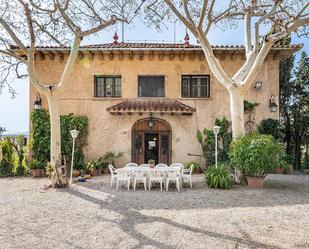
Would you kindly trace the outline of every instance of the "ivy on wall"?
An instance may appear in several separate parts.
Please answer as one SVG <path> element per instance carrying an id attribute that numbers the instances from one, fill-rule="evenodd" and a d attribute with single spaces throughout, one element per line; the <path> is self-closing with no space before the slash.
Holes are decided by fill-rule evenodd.
<path id="1" fill-rule="evenodd" d="M 87 144 L 88 128 L 88 118 L 85 116 L 76 116 L 72 113 L 60 117 L 61 131 L 61 145 L 62 155 L 64 155 L 68 166 L 71 160 L 72 146 L 72 138 L 70 132 L 73 128 L 79 131 L 79 134 L 76 140 L 76 144 L 74 158 L 74 164 L 75 168 L 80 169 L 84 167 L 84 160 L 83 147 Z M 32 157 L 40 162 L 43 168 L 49 160 L 50 162 L 50 122 L 49 113 L 45 110 L 34 110 L 31 114 L 32 129 L 31 140 L 31 145 Z"/>

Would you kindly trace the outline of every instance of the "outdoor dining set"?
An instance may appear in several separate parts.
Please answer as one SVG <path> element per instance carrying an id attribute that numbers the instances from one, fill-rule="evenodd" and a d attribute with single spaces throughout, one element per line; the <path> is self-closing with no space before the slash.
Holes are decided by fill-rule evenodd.
<path id="1" fill-rule="evenodd" d="M 117 191 L 120 186 L 125 186 L 129 190 L 132 185 L 135 192 L 137 184 L 142 184 L 145 190 L 151 190 L 151 187 L 155 185 L 156 183 L 160 185 L 161 192 L 164 186 L 167 192 L 170 184 L 174 183 L 179 192 L 185 182 L 188 182 L 192 189 L 192 169 L 184 169 L 183 164 L 179 163 L 174 163 L 169 166 L 166 164 L 158 164 L 154 167 L 152 167 L 148 164 L 144 164 L 138 165 L 135 163 L 127 163 L 123 168 L 119 168 L 115 169 L 114 165 L 108 165 L 111 175 L 111 187 L 116 186 Z"/>

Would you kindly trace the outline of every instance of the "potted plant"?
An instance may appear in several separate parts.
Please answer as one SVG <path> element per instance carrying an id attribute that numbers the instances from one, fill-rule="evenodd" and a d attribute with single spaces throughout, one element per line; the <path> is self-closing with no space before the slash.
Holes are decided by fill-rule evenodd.
<path id="1" fill-rule="evenodd" d="M 41 177 L 42 175 L 42 171 L 41 164 L 38 160 L 34 159 L 32 159 L 29 165 L 31 171 L 32 177 Z"/>
<path id="2" fill-rule="evenodd" d="M 98 172 L 97 165 L 97 161 L 91 161 L 87 163 L 87 169 L 89 172 L 91 176 L 97 176 Z"/>
<path id="3" fill-rule="evenodd" d="M 110 164 L 111 164 L 115 167 L 116 167 L 115 162 L 115 160 L 120 158 L 122 157 L 124 153 L 122 152 L 115 153 L 117 152 L 113 151 L 107 151 L 103 156 L 98 159 L 104 163 L 103 169 L 104 173 L 109 173 L 108 166 Z"/>
<path id="4" fill-rule="evenodd" d="M 188 169 L 192 168 L 192 173 L 197 174 L 199 174 L 201 171 L 200 164 L 196 162 L 189 162 L 188 164 L 187 162 L 187 167 Z"/>
<path id="5" fill-rule="evenodd" d="M 154 159 L 150 159 L 146 162 L 148 163 L 150 168 L 154 168 L 155 166 L 155 160 Z"/>
<path id="6" fill-rule="evenodd" d="M 259 188 L 263 186 L 265 176 L 269 173 L 273 172 L 277 166 L 280 162 L 279 157 L 282 151 L 282 146 L 270 135 L 253 134 L 249 134 L 234 140 L 231 144 L 230 151 L 230 155 L 232 162 L 237 169 L 243 172 L 246 177 L 249 187 Z"/>
<path id="7" fill-rule="evenodd" d="M 216 188 L 226 189 L 230 188 L 232 184 L 232 180 L 229 174 L 229 172 L 225 164 L 219 164 L 217 168 L 215 165 L 213 165 L 208 167 L 205 172 L 205 178 L 207 185 L 211 188 L 213 188 L 218 189 Z"/>

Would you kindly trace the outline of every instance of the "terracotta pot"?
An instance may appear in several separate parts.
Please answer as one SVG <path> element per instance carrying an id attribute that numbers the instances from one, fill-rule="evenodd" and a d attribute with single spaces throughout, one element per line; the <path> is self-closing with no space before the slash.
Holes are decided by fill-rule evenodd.
<path id="1" fill-rule="evenodd" d="M 109 174 L 110 172 L 108 168 L 106 167 L 104 168 L 103 169 L 103 173 L 105 174 Z"/>
<path id="2" fill-rule="evenodd" d="M 276 169 L 276 174 L 283 174 L 284 173 L 284 169 L 280 166 L 279 165 Z"/>
<path id="3" fill-rule="evenodd" d="M 81 176 L 79 175 L 81 174 L 79 170 L 73 170 L 72 172 L 72 176 L 75 177 Z"/>
<path id="4" fill-rule="evenodd" d="M 247 178 L 248 186 L 248 187 L 255 188 L 261 188 L 263 187 L 264 179 L 263 177 L 245 177 Z"/>
<path id="5" fill-rule="evenodd" d="M 98 175 L 98 171 L 96 168 L 95 170 L 91 170 L 90 173 L 91 176 L 97 176 Z"/>
<path id="6" fill-rule="evenodd" d="M 42 170 L 40 169 L 32 169 L 31 171 L 32 177 L 41 177 L 42 173 Z"/>
<path id="7" fill-rule="evenodd" d="M 198 166 L 196 169 L 195 167 L 192 171 L 193 174 L 200 174 L 201 172 L 200 168 Z"/>

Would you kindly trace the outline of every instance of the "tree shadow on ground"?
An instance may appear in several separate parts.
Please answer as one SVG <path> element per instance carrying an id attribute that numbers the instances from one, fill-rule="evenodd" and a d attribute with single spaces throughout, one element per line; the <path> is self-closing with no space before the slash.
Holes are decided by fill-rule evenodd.
<path id="1" fill-rule="evenodd" d="M 215 232 L 209 231 L 207 229 L 203 229 L 179 223 L 166 218 L 154 216 L 150 216 L 142 214 L 136 210 L 130 208 L 124 209 L 122 207 L 115 205 L 111 205 L 99 199 L 93 197 L 84 193 L 80 192 L 75 189 L 70 189 L 66 190 L 61 190 L 73 195 L 84 200 L 98 205 L 102 208 L 121 214 L 123 218 L 119 221 L 114 221 L 117 226 L 125 233 L 129 235 L 137 241 L 138 241 L 138 245 L 134 246 L 134 248 L 141 248 L 148 245 L 153 246 L 157 248 L 162 248 L 171 249 L 178 248 L 167 244 L 162 241 L 159 241 L 146 236 L 137 230 L 136 227 L 140 224 L 152 223 L 157 222 L 177 228 L 181 229 L 185 231 L 194 233 L 198 236 L 206 236 L 215 239 L 219 239 L 224 240 L 228 244 L 234 243 L 236 245 L 242 245 L 248 248 L 257 248 L 280 249 L 280 247 L 270 245 L 256 241 L 255 241 L 250 237 L 248 235 L 243 238 Z M 111 222 L 110 220 L 107 221 Z"/>

